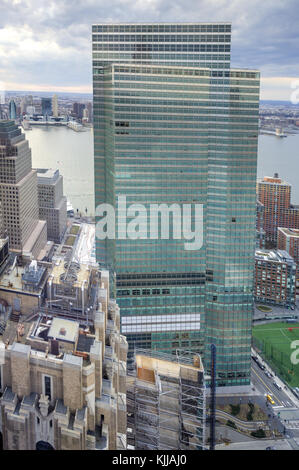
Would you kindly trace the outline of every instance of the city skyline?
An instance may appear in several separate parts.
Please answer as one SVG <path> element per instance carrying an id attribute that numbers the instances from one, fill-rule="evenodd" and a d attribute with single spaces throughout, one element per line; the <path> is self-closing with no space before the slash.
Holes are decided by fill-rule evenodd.
<path id="1" fill-rule="evenodd" d="M 209 2 L 204 0 L 197 2 L 189 0 L 186 7 L 181 0 L 177 0 L 168 5 L 166 1 L 156 0 L 135 3 L 115 0 L 109 3 L 109 11 L 99 2 L 90 0 L 85 4 L 74 4 L 68 0 L 63 2 L 51 1 L 46 3 L 29 0 L 22 2 L 22 15 L 19 14 L 20 2 L 16 0 L 12 2 L 1 0 L 0 5 L 0 76 L 1 88 L 8 90 L 16 89 L 41 91 L 92 92 L 91 49 L 90 32 L 92 23 L 99 21 L 104 23 L 141 21 L 145 19 L 158 23 L 175 21 L 188 22 L 196 20 L 200 22 L 228 21 L 232 22 L 232 66 L 244 67 L 248 63 L 261 71 L 261 99 L 290 100 L 292 90 L 291 85 L 299 77 L 299 67 L 296 58 L 296 46 L 298 13 L 295 0 L 282 1 L 277 5 L 265 0 L 262 5 L 256 2 L 214 0 Z M 194 10 L 199 12 L 194 19 Z M 255 15 L 258 7 L 259 15 Z"/>

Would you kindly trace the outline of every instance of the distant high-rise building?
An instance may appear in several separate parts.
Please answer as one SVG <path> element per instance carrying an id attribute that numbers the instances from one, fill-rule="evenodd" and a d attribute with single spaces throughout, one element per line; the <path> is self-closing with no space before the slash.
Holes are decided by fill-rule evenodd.
<path id="1" fill-rule="evenodd" d="M 56 94 L 54 94 L 52 98 L 52 109 L 53 115 L 54 117 L 58 117 L 58 99 Z"/>
<path id="2" fill-rule="evenodd" d="M 26 113 L 27 102 L 25 97 L 23 98 L 22 99 L 20 105 L 20 113 L 22 116 L 25 112 Z"/>
<path id="3" fill-rule="evenodd" d="M 279 226 L 281 227 L 294 228 L 299 229 L 299 206 L 295 206 L 291 205 L 291 185 L 281 179 L 277 173 L 272 177 L 265 177 L 257 181 L 257 197 L 264 207 L 264 221 L 265 241 L 276 247 L 277 239 L 277 230 Z"/>
<path id="4" fill-rule="evenodd" d="M 63 193 L 63 177 L 59 174 L 59 170 L 45 169 L 37 169 L 38 185 L 39 214 L 40 219 L 47 221 L 47 238 L 57 243 L 60 243 L 65 232 L 67 221 L 67 200 Z"/>
<path id="5" fill-rule="evenodd" d="M 35 114 L 35 106 L 29 105 L 31 106 L 27 106 L 26 109 L 26 113 L 30 115 L 31 116 Z"/>
<path id="6" fill-rule="evenodd" d="M 41 107 L 43 116 L 50 116 L 52 113 L 52 102 L 51 98 L 41 98 Z"/>
<path id="7" fill-rule="evenodd" d="M 93 111 L 92 102 L 88 102 L 86 106 L 88 110 L 89 120 L 91 123 L 93 119 Z"/>
<path id="8" fill-rule="evenodd" d="M 16 119 L 17 115 L 17 109 L 16 104 L 14 100 L 11 100 L 9 103 L 9 119 L 14 120 Z"/>
<path id="9" fill-rule="evenodd" d="M 33 97 L 32 95 L 28 95 L 26 98 L 27 102 L 27 105 L 32 106 L 33 106 L 34 102 Z"/>
<path id="10" fill-rule="evenodd" d="M 116 208 L 119 195 L 126 195 L 127 207 L 134 203 L 143 204 L 149 212 L 149 204 L 176 204 L 181 208 L 185 204 L 202 206 L 203 246 L 195 251 L 185 250 L 185 238 L 151 239 L 150 235 L 132 240 L 125 233 L 113 240 L 97 240 L 97 261 L 116 273 L 114 285 L 116 298 L 121 307 L 123 333 L 127 335 L 131 355 L 136 346 L 175 353 L 177 349 L 190 349 L 203 354 L 206 372 L 210 373 L 210 344 L 217 345 L 217 385 L 246 385 L 250 383 L 251 368 L 250 364 L 255 235 L 257 146 L 259 102 L 259 71 L 232 69 L 230 65 L 231 25 L 227 23 L 147 24 L 99 24 L 93 25 L 93 54 L 95 206 L 108 202 Z M 195 218 L 194 211 L 190 218 L 194 228 Z M 170 219 L 170 234 L 174 225 Z M 149 235 L 149 220 L 145 226 Z"/>
<path id="11" fill-rule="evenodd" d="M 73 102 L 73 113 L 77 118 L 82 119 L 83 115 L 83 111 L 85 108 L 85 104 L 81 103 L 79 103 L 75 102 L 74 104 Z"/>
<path id="12" fill-rule="evenodd" d="M 0 199 L 2 203 L 3 225 L 9 238 L 10 249 L 27 257 L 31 256 L 36 257 L 47 242 L 47 229 L 46 222 L 39 219 L 39 214 L 37 184 L 37 175 L 35 170 L 32 170 L 31 153 L 28 142 L 18 126 L 12 121 L 1 121 L 0 126 Z"/>
<path id="13" fill-rule="evenodd" d="M 83 111 L 83 118 L 81 118 L 87 121 L 89 121 L 89 113 L 88 108 L 85 107 Z"/>

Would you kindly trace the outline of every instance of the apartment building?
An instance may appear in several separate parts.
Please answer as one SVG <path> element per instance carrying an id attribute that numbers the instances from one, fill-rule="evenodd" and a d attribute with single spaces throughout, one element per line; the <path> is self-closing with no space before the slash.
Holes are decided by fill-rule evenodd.
<path id="1" fill-rule="evenodd" d="M 295 206 L 291 204 L 291 185 L 281 179 L 277 173 L 272 177 L 265 177 L 257 181 L 257 197 L 264 207 L 264 217 L 263 226 L 265 233 L 265 238 L 266 242 L 270 243 L 275 247 L 277 243 L 277 231 L 278 227 L 285 227 L 299 229 L 299 206 Z"/>
<path id="2" fill-rule="evenodd" d="M 255 298 L 257 302 L 259 302 L 289 307 L 293 307 L 296 302 L 296 264 L 291 256 L 285 250 L 256 250 L 255 255 Z"/>

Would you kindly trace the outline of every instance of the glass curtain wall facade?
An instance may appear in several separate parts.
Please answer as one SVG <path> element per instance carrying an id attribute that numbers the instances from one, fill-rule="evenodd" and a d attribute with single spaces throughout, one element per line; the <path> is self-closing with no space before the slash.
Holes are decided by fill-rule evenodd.
<path id="1" fill-rule="evenodd" d="M 107 202 L 116 206 L 118 195 L 126 195 L 127 204 L 179 204 L 203 204 L 203 247 L 198 251 L 185 251 L 185 240 L 149 240 L 97 240 L 97 260 L 116 274 L 113 287 L 122 313 L 122 332 L 126 334 L 131 348 L 138 347 L 175 352 L 179 348 L 205 353 L 205 365 L 209 373 L 209 346 L 213 341 L 217 347 L 218 385 L 247 384 L 250 379 L 250 355 L 255 233 L 255 194 L 259 93 L 259 73 L 255 71 L 230 70 L 231 24 L 200 24 L 191 24 L 93 25 L 94 132 L 95 166 L 95 205 Z M 172 219 L 170 217 L 170 234 L 173 234 Z"/>

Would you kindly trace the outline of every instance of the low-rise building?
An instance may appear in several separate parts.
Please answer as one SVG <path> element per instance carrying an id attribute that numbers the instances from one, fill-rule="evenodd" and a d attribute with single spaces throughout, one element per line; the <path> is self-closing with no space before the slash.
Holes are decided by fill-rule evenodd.
<path id="1" fill-rule="evenodd" d="M 44 298 L 47 276 L 47 267 L 40 265 L 35 261 L 33 261 L 29 264 L 23 264 L 19 265 L 18 259 L 14 256 L 10 256 L 5 264 L 0 277 L 0 300 L 10 307 L 10 308 L 14 316 L 24 315 L 26 316 L 31 314 L 34 310 L 41 306 Z"/>
<path id="2" fill-rule="evenodd" d="M 291 256 L 286 251 L 280 250 L 256 250 L 255 255 L 255 299 L 259 302 L 290 307 L 294 306 L 296 302 L 296 264 Z"/>

